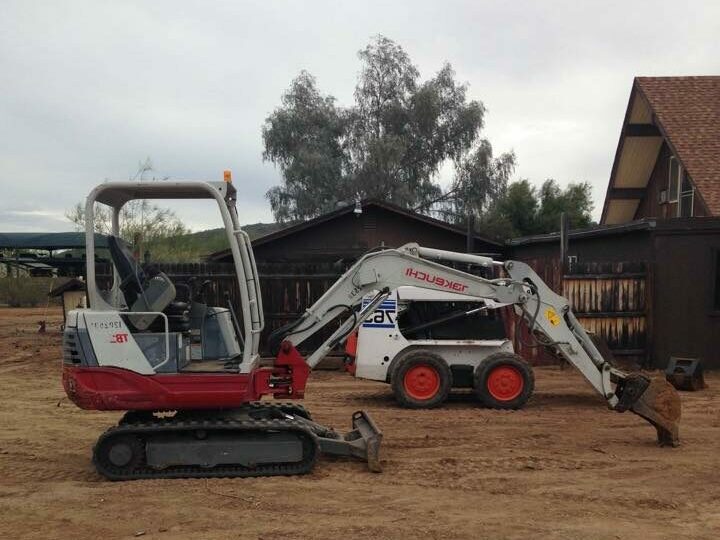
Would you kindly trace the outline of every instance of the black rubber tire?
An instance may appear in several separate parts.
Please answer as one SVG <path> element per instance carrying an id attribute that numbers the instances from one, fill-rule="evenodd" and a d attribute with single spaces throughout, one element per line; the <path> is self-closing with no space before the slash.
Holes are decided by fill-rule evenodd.
<path id="1" fill-rule="evenodd" d="M 396 360 L 392 369 L 391 382 L 393 393 L 398 403 L 403 407 L 417 409 L 438 407 L 446 400 L 452 387 L 452 374 L 448 365 L 442 357 L 427 350 L 419 349 L 408 352 Z M 405 386 L 405 377 L 409 370 L 420 365 L 425 365 L 433 369 L 438 376 L 439 382 L 437 391 L 430 397 L 426 399 L 419 399 L 409 394 Z"/>
<path id="2" fill-rule="evenodd" d="M 534 389 L 534 374 L 531 366 L 516 354 L 508 352 L 497 352 L 489 356 L 476 368 L 474 376 L 474 389 L 477 396 L 484 405 L 489 408 L 514 410 L 522 408 L 530 398 Z M 519 371 L 523 379 L 523 389 L 517 397 L 507 400 L 500 400 L 493 396 L 488 389 L 488 377 L 493 370 L 503 365 L 507 365 Z"/>

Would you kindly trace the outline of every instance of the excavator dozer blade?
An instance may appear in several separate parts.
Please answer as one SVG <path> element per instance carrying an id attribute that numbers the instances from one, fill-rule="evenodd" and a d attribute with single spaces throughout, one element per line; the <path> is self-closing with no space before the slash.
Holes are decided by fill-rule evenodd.
<path id="1" fill-rule="evenodd" d="M 618 410 L 630 410 L 645 419 L 656 428 L 658 441 L 661 446 L 670 446 L 675 447 L 679 446 L 679 422 L 681 415 L 681 402 L 678 392 L 664 379 L 651 379 L 639 374 L 631 374 L 623 382 L 623 389 Z"/>
<path id="2" fill-rule="evenodd" d="M 383 435 L 369 414 L 364 411 L 358 411 L 352 414 L 352 430 L 342 435 L 338 434 L 331 429 L 324 432 L 317 432 L 321 450 L 325 454 L 339 456 L 351 456 L 367 462 L 369 470 L 373 472 L 382 472 L 382 467 L 380 461 L 380 447 Z"/>
<path id="3" fill-rule="evenodd" d="M 373 472 L 382 472 L 382 467 L 380 461 L 380 447 L 383 435 L 369 414 L 364 411 L 358 411 L 353 414 L 352 420 L 353 426 L 353 430 L 350 434 L 357 432 L 364 442 L 365 450 L 365 458 L 368 464 L 369 470 Z"/>

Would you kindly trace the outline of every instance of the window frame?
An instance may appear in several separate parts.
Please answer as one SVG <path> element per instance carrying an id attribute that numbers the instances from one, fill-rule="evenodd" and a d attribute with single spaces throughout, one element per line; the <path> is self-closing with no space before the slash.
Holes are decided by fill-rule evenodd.
<path id="1" fill-rule="evenodd" d="M 692 183 L 692 180 L 683 167 L 680 167 L 679 171 L 678 184 L 677 217 L 693 217 L 694 213 L 694 200 L 695 188 Z M 683 198 L 689 195 L 690 197 L 690 210 L 689 215 L 682 216 Z M 686 179 L 690 186 L 690 190 L 683 190 L 683 184 Z"/>
<path id="2" fill-rule="evenodd" d="M 668 183 L 667 190 L 668 194 L 667 199 L 667 203 L 677 203 L 679 199 L 681 175 L 681 171 L 682 167 L 679 160 L 672 154 L 669 159 L 668 176 Z M 675 166 L 677 177 L 677 182 L 675 191 L 672 188 L 672 180 L 673 166 Z"/>

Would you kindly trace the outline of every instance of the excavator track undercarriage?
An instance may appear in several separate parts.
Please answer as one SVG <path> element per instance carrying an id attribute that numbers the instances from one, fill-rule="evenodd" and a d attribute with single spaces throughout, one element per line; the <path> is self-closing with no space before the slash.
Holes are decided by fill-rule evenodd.
<path id="1" fill-rule="evenodd" d="M 110 428 L 98 439 L 93 452 L 93 461 L 100 475 L 112 480 L 124 480 L 158 478 L 284 476 L 310 473 L 321 453 L 356 457 L 367 461 L 370 470 L 379 471 L 379 448 L 382 435 L 366 412 L 358 412 L 353 415 L 353 430 L 343 436 L 331 429 L 313 422 L 304 407 L 293 404 L 256 402 L 247 404 L 237 409 L 221 411 L 183 411 L 172 416 L 157 416 L 149 412 L 139 411 L 127 413 L 117 426 Z"/>

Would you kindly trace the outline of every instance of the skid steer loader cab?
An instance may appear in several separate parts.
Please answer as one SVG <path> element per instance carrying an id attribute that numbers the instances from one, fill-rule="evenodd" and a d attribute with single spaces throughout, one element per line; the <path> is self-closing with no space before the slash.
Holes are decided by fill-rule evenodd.
<path id="1" fill-rule="evenodd" d="M 514 354 L 512 343 L 508 338 L 500 308 L 507 305 L 484 299 L 447 291 L 430 290 L 412 286 L 403 286 L 392 292 L 359 327 L 357 334 L 357 343 L 354 362 L 349 369 L 356 377 L 390 383 L 395 397 L 401 405 L 419 408 L 438 406 L 447 398 L 451 389 L 472 388 L 481 400 L 489 391 L 486 380 L 481 380 L 478 374 L 487 360 L 497 359 L 499 355 L 515 363 L 512 367 L 506 363 L 499 366 L 495 376 L 506 389 L 512 384 L 521 391 L 506 393 L 514 409 L 524 405 L 531 394 L 532 369 Z M 362 303 L 368 304 L 372 298 L 366 297 Z M 524 399 L 517 400 L 521 393 Z"/>
<path id="2" fill-rule="evenodd" d="M 502 305 L 486 299 L 475 298 L 456 293 L 430 290 L 405 285 L 392 292 L 361 325 L 358 332 L 355 375 L 360 378 L 389 382 L 391 367 L 395 359 L 414 348 L 431 349 L 447 362 L 454 374 L 454 387 L 472 387 L 472 371 L 483 359 L 493 353 L 501 351 L 513 352 L 512 344 L 506 335 L 502 318 L 498 310 Z M 371 301 L 367 297 L 363 303 Z"/>

